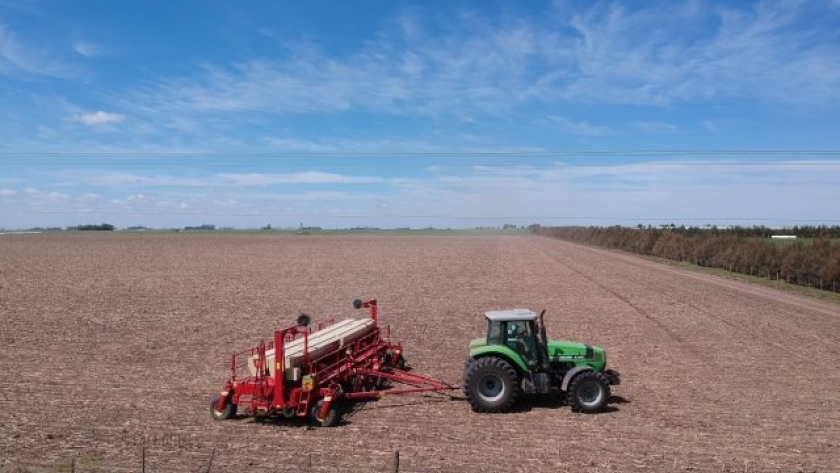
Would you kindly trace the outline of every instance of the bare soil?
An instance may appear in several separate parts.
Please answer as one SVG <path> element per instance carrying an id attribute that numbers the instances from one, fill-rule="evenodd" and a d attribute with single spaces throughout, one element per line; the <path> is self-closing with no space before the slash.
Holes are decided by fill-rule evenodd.
<path id="1" fill-rule="evenodd" d="M 840 307 L 728 280 L 687 272 L 629 256 L 537 236 L 327 236 L 132 234 L 0 235 L 0 471 L 69 471 L 71 458 L 76 458 L 76 471 L 139 471 L 141 447 L 146 446 L 146 471 L 299 471 L 388 471 L 394 449 L 400 451 L 402 471 L 491 472 L 572 471 L 707 471 L 756 472 L 837 471 L 840 463 Z M 624 382 L 607 414 L 575 415 L 568 408 L 544 401 L 503 416 L 474 414 L 465 401 L 438 396 L 397 396 L 366 404 L 338 428 L 313 429 L 301 424 L 268 424 L 248 419 L 218 422 L 209 418 L 209 396 L 223 387 L 230 352 L 254 344 L 305 311 L 318 319 L 353 315 L 353 298 L 378 298 L 383 320 L 406 347 L 408 361 L 418 372 L 458 383 L 468 340 L 484 334 L 483 310 L 520 307 L 548 310 L 549 336 L 605 346 L 609 364 L 622 372 Z"/>

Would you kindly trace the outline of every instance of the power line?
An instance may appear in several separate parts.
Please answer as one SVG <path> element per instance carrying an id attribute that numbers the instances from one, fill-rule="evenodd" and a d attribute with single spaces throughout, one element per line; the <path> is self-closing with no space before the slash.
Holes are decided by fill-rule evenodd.
<path id="1" fill-rule="evenodd" d="M 397 151 L 391 152 L 339 151 L 277 151 L 265 152 L 243 151 L 218 152 L 214 151 L 192 151 L 176 152 L 154 151 L 144 152 L 122 151 L 62 152 L 56 151 L 26 152 L 0 151 L 0 158 L 9 157 L 40 158 L 50 157 L 67 158 L 216 158 L 227 157 L 281 159 L 310 157 L 327 158 L 362 157 L 379 158 L 415 158 L 419 157 L 440 158 L 495 158 L 585 156 L 626 156 L 630 157 L 672 155 L 688 156 L 753 155 L 790 155 L 815 156 L 833 155 L 840 156 L 840 149 L 828 148 L 821 149 L 731 148 L 723 149 L 681 148 L 665 149 L 642 149 L 621 150 L 617 149 L 589 150 L 583 149 L 527 150 L 519 151 Z"/>
<path id="2" fill-rule="evenodd" d="M 509 163 L 448 163 L 434 162 L 439 169 L 466 168 L 478 170 L 482 168 L 533 169 L 554 169 L 559 170 L 581 168 L 603 168 L 641 166 L 648 168 L 732 168 L 744 167 L 755 168 L 793 168 L 840 167 L 840 154 L 837 161 L 786 161 L 782 162 L 740 161 L 699 161 L 663 162 L 665 161 L 619 163 L 597 162 Z M 45 167 L 49 166 L 96 167 L 165 168 L 179 168 L 190 166 L 205 168 L 253 168 L 264 167 L 267 163 L 251 162 L 247 163 L 217 162 L 179 162 L 175 163 L 145 162 L 63 162 L 59 161 L 45 162 L 20 161 L 16 162 L 0 161 L 0 167 Z M 360 169 L 360 163 L 328 163 L 329 168 Z M 317 168 L 326 164 L 302 160 L 299 164 Z"/>
<path id="3" fill-rule="evenodd" d="M 363 214 L 289 213 L 264 212 L 150 212 L 120 211 L 121 216 L 191 216 L 214 217 L 271 217 L 294 218 L 334 218 L 343 219 L 376 218 L 389 220 L 394 219 L 413 219 L 417 220 L 434 219 L 467 220 L 547 220 L 570 221 L 604 220 L 615 221 L 629 221 L 686 222 L 693 221 L 738 222 L 769 221 L 780 222 L 827 223 L 840 222 L 840 220 L 814 219 L 799 219 L 764 217 L 751 218 L 743 217 L 624 217 L 598 216 L 550 215 L 487 215 L 439 214 L 405 214 L 399 215 Z M 109 210 L 30 210 L 27 214 L 57 214 L 94 215 L 107 214 Z M 0 212 L 0 215 L 17 215 L 12 212 Z"/>

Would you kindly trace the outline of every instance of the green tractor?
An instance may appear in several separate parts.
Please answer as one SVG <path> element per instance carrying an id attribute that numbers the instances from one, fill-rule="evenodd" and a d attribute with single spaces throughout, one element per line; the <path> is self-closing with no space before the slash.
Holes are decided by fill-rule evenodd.
<path id="1" fill-rule="evenodd" d="M 487 311 L 488 331 L 486 338 L 473 339 L 469 344 L 470 356 L 465 365 L 463 389 L 473 410 L 477 412 L 496 413 L 510 410 L 522 394 L 544 394 L 555 393 L 563 398 L 574 412 L 596 413 L 604 410 L 611 395 L 610 386 L 620 384 L 620 373 L 606 368 L 606 353 L 603 348 L 569 341 L 551 341 L 547 339 L 543 317 L 545 309 L 539 316 L 532 311 L 524 309 Z"/>

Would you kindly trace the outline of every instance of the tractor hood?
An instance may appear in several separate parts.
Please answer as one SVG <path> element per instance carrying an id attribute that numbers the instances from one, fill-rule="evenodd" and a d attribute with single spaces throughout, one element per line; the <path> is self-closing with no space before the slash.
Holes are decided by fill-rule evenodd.
<path id="1" fill-rule="evenodd" d="M 588 345 L 576 342 L 566 341 L 548 341 L 548 350 L 550 362 L 573 362 L 577 363 L 584 362 L 597 370 L 602 370 L 606 364 L 606 355 L 605 350 L 601 347 Z"/>
<path id="2" fill-rule="evenodd" d="M 606 355 L 605 350 L 601 347 L 588 345 L 581 343 L 569 341 L 561 341 L 550 340 L 548 344 L 549 362 L 556 363 L 569 362 L 575 365 L 588 365 L 597 371 L 603 371 L 606 366 Z M 484 347 L 488 346 L 486 338 L 477 338 L 470 341 L 469 346 L 471 354 Z"/>

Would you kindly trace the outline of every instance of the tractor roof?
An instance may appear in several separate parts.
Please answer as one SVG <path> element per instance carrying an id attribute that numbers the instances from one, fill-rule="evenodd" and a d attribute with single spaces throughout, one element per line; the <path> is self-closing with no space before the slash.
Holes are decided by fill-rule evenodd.
<path id="1" fill-rule="evenodd" d="M 531 310 L 525 309 L 512 309 L 508 310 L 497 310 L 485 312 L 485 316 L 492 321 L 521 321 L 536 320 L 537 314 Z"/>

